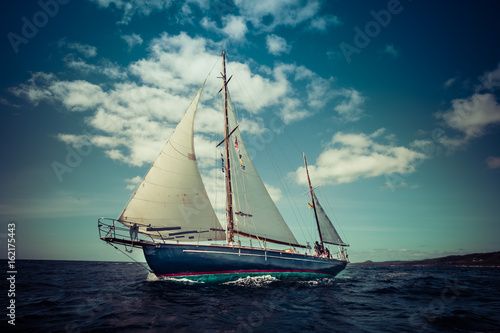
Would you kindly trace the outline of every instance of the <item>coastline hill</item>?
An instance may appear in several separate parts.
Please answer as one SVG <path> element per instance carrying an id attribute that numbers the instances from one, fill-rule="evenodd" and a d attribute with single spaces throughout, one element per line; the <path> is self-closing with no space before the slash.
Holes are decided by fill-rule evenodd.
<path id="1" fill-rule="evenodd" d="M 408 261 L 394 261 L 374 262 L 370 260 L 359 263 L 348 263 L 352 266 L 439 266 L 462 267 L 500 267 L 500 251 L 496 252 L 486 253 L 477 253 L 465 255 L 453 255 L 431 259 Z"/>

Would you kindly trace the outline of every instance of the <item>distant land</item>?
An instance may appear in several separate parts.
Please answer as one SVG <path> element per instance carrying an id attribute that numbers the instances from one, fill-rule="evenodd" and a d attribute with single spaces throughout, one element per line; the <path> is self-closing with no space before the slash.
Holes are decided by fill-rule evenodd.
<path id="1" fill-rule="evenodd" d="M 483 253 L 477 253 L 465 255 L 452 255 L 444 257 L 430 259 L 410 261 L 394 261 L 374 262 L 369 260 L 361 263 L 348 263 L 352 266 L 440 266 L 463 267 L 500 267 L 500 250 L 499 252 Z"/>

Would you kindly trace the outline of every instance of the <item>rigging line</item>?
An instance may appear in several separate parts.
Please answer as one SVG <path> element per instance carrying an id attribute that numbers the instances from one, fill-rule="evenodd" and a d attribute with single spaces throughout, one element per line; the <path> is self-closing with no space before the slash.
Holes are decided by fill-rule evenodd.
<path id="1" fill-rule="evenodd" d="M 111 243 L 109 242 L 105 242 L 115 248 L 117 250 L 131 259 L 136 263 L 140 265 L 143 268 L 149 272 L 154 274 L 154 272 L 136 260 L 121 250 Z"/>
<path id="2" fill-rule="evenodd" d="M 218 56 L 214 57 L 216 58 L 216 60 L 214 64 L 210 70 L 208 74 L 205 79 L 205 80 L 211 75 L 212 71 L 215 67 L 219 61 L 220 59 L 220 57 Z"/>
<path id="3" fill-rule="evenodd" d="M 213 149 L 214 155 L 214 159 L 213 157 L 214 164 L 212 169 L 213 171 L 213 180 L 212 180 L 215 187 L 214 190 L 214 204 L 213 206 L 215 212 L 218 206 L 218 172 L 216 171 L 220 170 L 218 168 L 219 159 L 218 155 L 219 153 L 218 149 Z M 217 211 L 215 215 L 217 220 L 213 222 L 216 227 L 216 221 L 219 221 L 218 220 Z"/>
<path id="4" fill-rule="evenodd" d="M 279 165 L 276 161 L 272 156 L 270 151 L 266 145 L 265 149 L 269 156 L 269 160 L 270 160 L 273 167 L 283 189 L 284 187 L 285 191 L 285 194 L 290 205 L 295 218 L 298 223 L 299 221 L 298 225 L 303 236 L 306 236 L 302 227 L 302 223 L 300 223 L 298 217 L 297 219 L 296 207 L 298 206 L 293 206 L 290 200 L 290 194 L 291 192 L 288 186 L 288 184 L 283 182 L 283 173 L 279 167 Z M 279 148 L 282 153 L 281 148 L 278 143 Z M 296 205 L 295 201 L 294 204 Z"/>
<path id="5" fill-rule="evenodd" d="M 291 135 L 284 129 L 283 130 L 283 131 L 294 145 L 298 152 L 302 155 L 302 153 L 305 151 L 301 149 L 293 139 Z"/>
<path id="6" fill-rule="evenodd" d="M 252 92 L 253 96 L 256 96 L 255 90 L 251 88 L 251 86 L 245 83 L 241 78 L 244 75 L 240 75 L 240 71 L 238 71 L 236 67 L 232 66 L 230 62 L 228 62 L 228 68 L 236 75 L 234 75 L 236 82 L 236 83 L 240 88 L 241 86 L 241 95 L 245 95 L 250 102 L 254 105 L 255 110 L 259 110 L 261 108 L 255 101 L 252 97 L 252 96 L 248 91 Z M 252 114 L 252 111 L 248 113 Z"/>
<path id="7" fill-rule="evenodd" d="M 270 150 L 266 147 L 265 149 L 268 155 L 274 170 L 280 182 L 282 188 L 286 189 L 285 194 L 289 202 L 296 220 L 298 221 L 295 211 L 295 210 L 291 204 L 288 191 L 287 185 L 283 183 L 283 174 L 281 170 L 275 160 L 272 156 Z M 304 233 L 302 229 L 302 227 L 299 223 L 299 227 L 300 229 L 302 234 L 304 235 Z"/>
<path id="8" fill-rule="evenodd" d="M 302 214 L 302 210 L 296 207 L 301 207 L 297 203 L 294 196 L 291 194 L 292 192 L 289 187 L 287 182 L 286 187 L 290 194 L 290 198 L 291 198 L 293 202 L 292 209 L 297 212 L 300 218 L 298 221 L 301 228 L 305 220 L 303 215 Z M 293 166 L 292 166 L 290 161 L 285 153 L 285 151 L 281 145 L 278 139 L 276 139 L 276 145 L 281 153 L 283 157 L 283 159 L 287 162 L 289 170 L 294 170 Z M 304 226 L 308 234 L 308 235 L 305 234 L 302 229 L 301 229 L 302 235 L 308 239 L 312 239 L 315 237 L 312 237 L 311 229 L 306 227 L 310 224 L 308 224 Z"/>

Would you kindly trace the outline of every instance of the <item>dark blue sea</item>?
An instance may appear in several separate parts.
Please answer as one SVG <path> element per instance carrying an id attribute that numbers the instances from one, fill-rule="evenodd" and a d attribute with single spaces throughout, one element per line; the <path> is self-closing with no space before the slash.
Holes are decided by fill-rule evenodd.
<path id="1" fill-rule="evenodd" d="M 11 282 L 4 277 L 1 294 L 3 317 L 0 331 L 41 332 L 259 332 L 500 332 L 500 268 L 393 267 L 371 267 L 349 266 L 336 278 L 298 282 L 280 281 L 270 277 L 243 279 L 237 282 L 221 284 L 205 284 L 156 279 L 137 263 L 62 261 L 27 261 L 17 260 L 16 264 L 15 297 L 7 297 Z M 8 324 L 9 302 L 15 298 L 15 326 Z"/>

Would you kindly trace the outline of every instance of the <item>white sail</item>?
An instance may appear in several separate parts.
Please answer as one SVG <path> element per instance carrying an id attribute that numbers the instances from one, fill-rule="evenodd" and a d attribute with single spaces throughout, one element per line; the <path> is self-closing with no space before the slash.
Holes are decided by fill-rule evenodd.
<path id="1" fill-rule="evenodd" d="M 230 155 L 233 201 L 234 228 L 235 234 L 288 245 L 299 246 L 296 239 L 285 222 L 270 196 L 255 167 L 252 162 L 239 129 L 234 130 L 238 125 L 236 119 L 234 108 L 228 94 L 228 119 L 229 131 L 235 130 L 229 138 L 231 151 Z"/>
<path id="2" fill-rule="evenodd" d="M 204 84 L 203 84 L 156 160 L 120 216 L 119 221 L 129 227 L 137 223 L 139 227 L 139 232 L 167 240 L 177 240 L 183 242 L 190 242 L 225 239 L 224 233 L 210 202 L 199 171 L 194 149 L 193 125 L 197 107 Z"/>
<path id="3" fill-rule="evenodd" d="M 339 235 L 328 217 L 324 211 L 322 207 L 316 197 L 317 196 L 313 194 L 316 211 L 319 226 L 323 242 L 324 242 L 336 245 L 347 246 L 343 241 Z"/>

